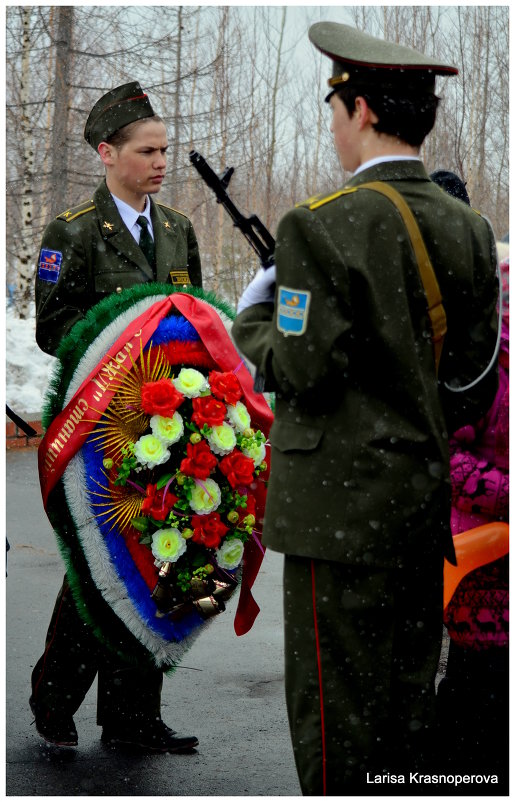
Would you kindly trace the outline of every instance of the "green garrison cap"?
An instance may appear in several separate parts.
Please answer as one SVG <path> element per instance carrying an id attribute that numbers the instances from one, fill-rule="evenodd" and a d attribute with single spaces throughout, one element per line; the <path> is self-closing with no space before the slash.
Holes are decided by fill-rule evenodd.
<path id="1" fill-rule="evenodd" d="M 454 75 L 459 72 L 455 67 L 445 64 L 408 47 L 396 44 L 372 36 L 345 24 L 328 22 L 318 22 L 309 28 L 309 38 L 316 48 L 333 60 L 333 76 L 327 81 L 333 91 L 344 84 L 354 85 L 373 84 L 401 87 L 416 86 L 421 88 L 425 85 L 430 92 L 434 88 L 434 75 Z"/>
<path id="2" fill-rule="evenodd" d="M 100 98 L 94 106 L 89 115 L 85 126 L 84 135 L 85 140 L 96 150 L 101 142 L 107 139 L 121 128 L 137 120 L 147 118 L 155 115 L 149 100 L 138 82 L 132 82 L 113 89 Z"/>

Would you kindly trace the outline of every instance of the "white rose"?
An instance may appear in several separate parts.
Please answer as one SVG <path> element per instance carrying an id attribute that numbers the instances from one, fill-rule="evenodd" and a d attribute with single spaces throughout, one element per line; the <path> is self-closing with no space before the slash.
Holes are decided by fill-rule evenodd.
<path id="1" fill-rule="evenodd" d="M 244 543 L 238 538 L 231 538 L 230 540 L 225 540 L 216 552 L 216 558 L 217 562 L 220 567 L 228 570 L 232 570 L 238 567 L 242 560 L 244 549 Z"/>

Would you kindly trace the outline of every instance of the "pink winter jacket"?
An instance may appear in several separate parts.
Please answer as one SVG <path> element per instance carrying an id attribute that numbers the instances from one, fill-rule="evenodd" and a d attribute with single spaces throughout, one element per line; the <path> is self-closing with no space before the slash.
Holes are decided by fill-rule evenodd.
<path id="1" fill-rule="evenodd" d="M 508 276 L 509 263 L 506 259 L 501 265 L 503 280 L 503 317 L 499 366 L 499 388 L 493 404 L 486 416 L 476 424 L 463 427 L 454 434 L 450 442 L 451 456 L 452 507 L 451 524 L 453 535 L 493 521 L 509 521 L 508 497 L 509 483 L 509 348 Z M 508 601 L 507 558 L 488 565 L 466 576 L 456 591 L 446 611 L 444 620 L 452 639 L 460 645 L 480 649 L 492 646 L 505 646 L 508 641 Z"/>

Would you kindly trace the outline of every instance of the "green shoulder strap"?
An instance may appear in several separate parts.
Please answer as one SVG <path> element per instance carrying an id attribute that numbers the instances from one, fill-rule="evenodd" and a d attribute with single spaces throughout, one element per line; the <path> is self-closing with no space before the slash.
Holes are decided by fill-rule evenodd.
<path id="1" fill-rule="evenodd" d="M 344 193 L 365 188 L 381 193 L 389 199 L 397 208 L 405 224 L 413 246 L 421 279 L 424 287 L 431 324 L 436 370 L 437 375 L 444 342 L 444 338 L 447 331 L 446 314 L 443 306 L 441 292 L 424 242 L 418 225 L 410 208 L 400 193 L 389 184 L 384 182 L 377 181 L 362 184 L 348 189 Z"/>

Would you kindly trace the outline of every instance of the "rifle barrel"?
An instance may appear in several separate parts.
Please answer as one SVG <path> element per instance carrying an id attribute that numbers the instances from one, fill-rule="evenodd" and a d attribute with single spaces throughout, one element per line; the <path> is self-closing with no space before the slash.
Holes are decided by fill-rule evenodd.
<path id="1" fill-rule="evenodd" d="M 205 182 L 215 194 L 218 203 L 222 204 L 234 222 L 235 227 L 239 228 L 242 233 L 258 256 L 264 268 L 270 267 L 274 263 L 273 256 L 275 245 L 275 240 L 256 215 L 247 218 L 239 210 L 226 192 L 226 188 L 235 168 L 227 168 L 221 178 L 217 175 L 202 155 L 193 149 L 189 154 L 190 161 Z"/>

